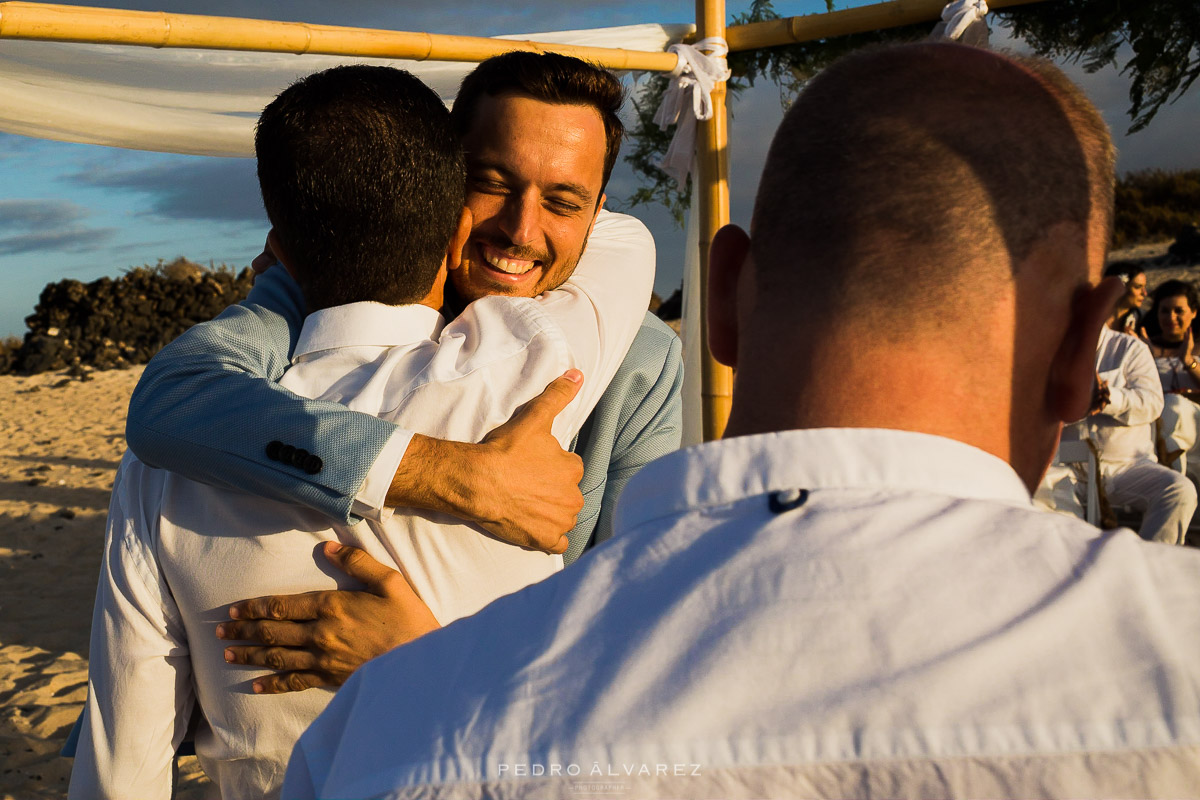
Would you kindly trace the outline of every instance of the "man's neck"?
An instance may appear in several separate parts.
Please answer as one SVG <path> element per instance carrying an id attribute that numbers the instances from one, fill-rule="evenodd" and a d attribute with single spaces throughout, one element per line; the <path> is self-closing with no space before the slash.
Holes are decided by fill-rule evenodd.
<path id="1" fill-rule="evenodd" d="M 838 349 L 792 353 L 773 368 L 739 370 L 737 392 L 725 436 L 734 436 L 792 429 L 825 428 L 878 428 L 913 431 L 951 438 L 979 448 L 1010 461 L 1010 432 L 1006 423 L 1011 413 L 1011 393 L 979 385 L 974 365 L 965 363 L 960 355 L 940 355 L 926 347 L 910 352 L 892 347 L 875 351 L 860 347 L 852 350 Z M 751 364 L 770 363 L 765 359 L 752 359 Z M 750 402 L 737 402 L 737 398 L 753 398 Z"/>

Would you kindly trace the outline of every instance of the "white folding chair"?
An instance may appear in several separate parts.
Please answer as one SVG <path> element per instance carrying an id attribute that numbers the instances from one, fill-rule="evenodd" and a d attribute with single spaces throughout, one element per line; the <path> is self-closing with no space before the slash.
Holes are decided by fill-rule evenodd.
<path id="1" fill-rule="evenodd" d="M 1092 525 L 1099 525 L 1100 517 L 1099 494 L 1098 482 L 1100 478 L 1096 457 L 1094 451 L 1086 440 L 1060 442 L 1054 462 L 1065 465 L 1082 464 L 1086 475 L 1085 520 Z"/>

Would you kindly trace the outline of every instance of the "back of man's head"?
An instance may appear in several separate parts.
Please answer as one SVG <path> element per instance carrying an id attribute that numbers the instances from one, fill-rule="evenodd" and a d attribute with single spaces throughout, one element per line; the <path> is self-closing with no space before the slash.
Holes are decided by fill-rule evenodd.
<path id="1" fill-rule="evenodd" d="M 862 50 L 830 66 L 808 84 L 783 120 L 770 149 L 757 196 L 749 245 L 753 268 L 738 280 L 736 361 L 740 371 L 731 426 L 738 432 L 821 426 L 889 427 L 935 433 L 970 442 L 1005 458 L 1029 479 L 1057 431 L 1056 414 L 1074 413 L 1079 397 L 1047 402 L 1056 352 L 1067 330 L 1086 329 L 1072 320 L 1075 291 L 1098 280 L 1111 217 L 1114 149 L 1101 116 L 1053 65 L 955 44 L 923 43 Z M 729 345 L 717 353 L 731 359 Z M 1070 369 L 1088 369 L 1082 359 Z"/>
<path id="2" fill-rule="evenodd" d="M 453 127 L 460 137 L 465 139 L 475 123 L 476 112 L 481 98 L 513 94 L 524 95 L 549 104 L 590 106 L 595 109 L 603 122 L 606 140 L 605 161 L 601 191 L 606 185 L 618 155 L 624 132 L 619 113 L 624 101 L 624 90 L 617 78 L 607 70 L 576 58 L 559 54 L 514 51 L 482 61 L 463 81 L 451 112 Z"/>
<path id="3" fill-rule="evenodd" d="M 774 298 L 818 316 L 836 317 L 853 309 L 876 307 L 895 324 L 922 314 L 954 314 L 965 299 L 962 288 L 982 286 L 989 270 L 1010 274 L 1027 258 L 1034 244 L 1055 224 L 1067 221 L 1085 231 L 1095 208 L 1109 218 L 1112 194 L 1112 148 L 1104 121 L 1078 90 L 1052 65 L 953 44 L 927 43 L 865 50 L 835 63 L 808 84 L 777 131 L 760 184 L 751 231 L 761 299 Z"/>
<path id="4" fill-rule="evenodd" d="M 304 292 L 310 310 L 367 300 L 395 305 L 418 302 L 430 292 L 463 207 L 465 170 L 460 147 L 450 127 L 448 110 L 435 93 L 408 72 L 387 67 L 343 66 L 310 75 L 289 87 L 265 108 L 258 123 L 255 140 L 259 182 L 267 215 Z"/>

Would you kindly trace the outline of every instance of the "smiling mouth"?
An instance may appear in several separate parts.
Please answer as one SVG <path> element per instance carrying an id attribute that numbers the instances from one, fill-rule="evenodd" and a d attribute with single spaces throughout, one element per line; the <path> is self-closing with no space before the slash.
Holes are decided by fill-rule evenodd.
<path id="1" fill-rule="evenodd" d="M 539 264 L 539 260 L 518 258 L 486 243 L 479 243 L 478 248 L 485 262 L 495 270 L 511 275 L 523 275 L 531 271 Z"/>

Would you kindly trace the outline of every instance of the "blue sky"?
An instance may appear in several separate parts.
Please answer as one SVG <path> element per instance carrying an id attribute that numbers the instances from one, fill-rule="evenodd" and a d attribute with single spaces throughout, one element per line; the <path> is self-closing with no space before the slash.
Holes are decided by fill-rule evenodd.
<path id="1" fill-rule="evenodd" d="M 44 284 L 67 277 L 84 281 L 182 255 L 198 262 L 244 266 L 260 250 L 267 226 L 260 204 L 252 160 L 180 156 L 47 141 L 0 133 L 0 335 L 20 335 Z M 209 0 L 202 13 L 399 29 L 489 35 L 652 22 L 685 22 L 693 19 L 693 0 L 626 1 L 571 3 L 528 0 L 518 3 L 448 0 L 434 4 L 373 0 L 300 0 L 282 4 L 260 0 Z M 1147 130 L 1127 138 L 1128 81 L 1113 68 L 1091 76 L 1067 66 L 1105 115 L 1119 142 L 1121 172 L 1152 167 L 1168 169 L 1200 167 L 1200 85 L 1162 112 Z M 735 101 L 731 123 L 731 185 L 733 221 L 747 223 L 766 145 L 782 113 L 777 89 L 762 84 Z M 657 290 L 664 297 L 680 284 L 683 236 L 663 209 L 637 210 L 655 234 L 659 251 Z M 195 14 L 197 4 L 180 0 L 129 2 L 107 1 L 97 5 Z M 636 188 L 630 169 L 621 164 L 614 173 L 607 195 L 618 204 Z M 823 11 L 823 0 L 777 1 L 774 6 L 782 15 Z M 728 0 L 730 14 L 744 10 L 750 3 Z"/>

